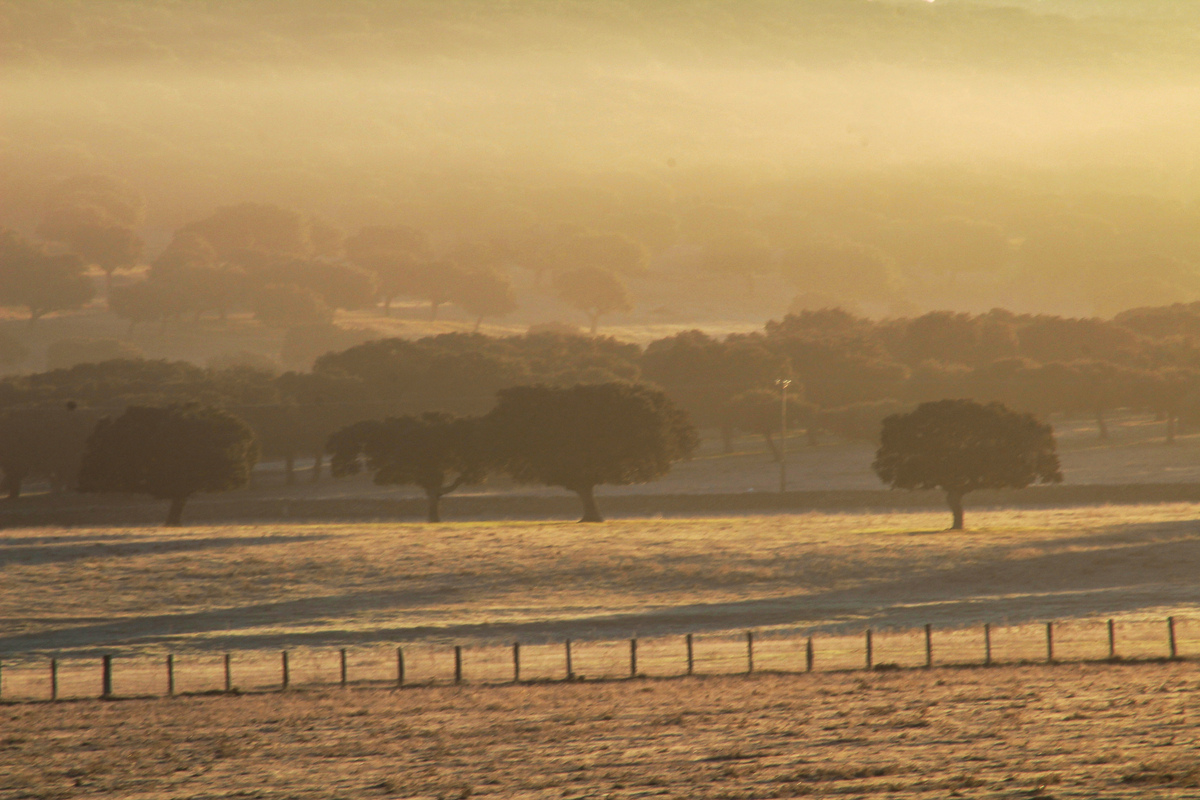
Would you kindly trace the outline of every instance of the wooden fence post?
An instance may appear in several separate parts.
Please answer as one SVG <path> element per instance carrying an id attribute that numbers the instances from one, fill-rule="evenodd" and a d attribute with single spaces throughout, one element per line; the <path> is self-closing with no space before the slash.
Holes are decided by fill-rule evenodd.
<path id="1" fill-rule="evenodd" d="M 570 639 L 565 640 L 565 656 L 566 680 L 571 681 L 575 679 L 572 660 L 572 644 Z"/>
<path id="2" fill-rule="evenodd" d="M 931 624 L 925 624 L 924 628 L 925 638 L 925 669 L 932 668 L 933 664 L 932 633 L 932 628 Z"/>
<path id="3" fill-rule="evenodd" d="M 345 688 L 347 684 L 347 652 L 345 648 L 341 648 L 339 652 L 340 658 L 340 687 Z"/>
<path id="4" fill-rule="evenodd" d="M 992 654 L 991 631 L 990 623 L 984 623 L 985 655 L 984 666 L 992 666 Z"/>
<path id="5" fill-rule="evenodd" d="M 1109 660 L 1116 660 L 1115 633 L 1115 624 L 1114 620 L 1110 618 L 1107 622 Z"/>
<path id="6" fill-rule="evenodd" d="M 1047 663 L 1051 663 L 1054 661 L 1053 640 L 1053 622 L 1048 622 L 1045 624 L 1046 636 L 1046 649 L 1047 655 L 1046 659 Z"/>
<path id="7" fill-rule="evenodd" d="M 405 681 L 405 664 L 403 650 L 402 646 L 398 646 L 396 651 L 397 659 L 397 688 L 403 688 Z"/>
<path id="8" fill-rule="evenodd" d="M 754 671 L 754 636 L 752 631 L 746 631 L 747 655 L 747 674 L 752 674 Z"/>
<path id="9" fill-rule="evenodd" d="M 865 652 L 866 670 L 872 670 L 873 666 L 872 630 L 868 628 L 865 634 Z"/>
<path id="10" fill-rule="evenodd" d="M 460 645 L 456 645 L 454 648 L 455 664 L 454 683 L 459 685 L 462 681 L 462 649 Z"/>
<path id="11" fill-rule="evenodd" d="M 290 675 L 288 651 L 281 651 L 281 689 L 286 690 L 290 687 Z"/>
<path id="12" fill-rule="evenodd" d="M 113 696 L 112 684 L 112 656 L 107 654 L 102 657 L 102 699 L 109 699 Z"/>
<path id="13" fill-rule="evenodd" d="M 520 683 L 520 646 L 519 642 L 514 642 L 512 646 L 513 668 L 513 683 Z"/>
<path id="14" fill-rule="evenodd" d="M 1175 622 L 1175 618 L 1172 616 L 1167 619 L 1168 625 L 1169 647 L 1170 659 L 1175 661 L 1178 657 L 1177 642 L 1176 637 Z"/>
<path id="15" fill-rule="evenodd" d="M 635 637 L 630 640 L 630 678 L 637 678 L 637 653 L 638 641 Z"/>
<path id="16" fill-rule="evenodd" d="M 58 667 L 56 658 L 51 658 L 50 663 L 50 680 L 51 688 L 50 697 L 51 701 L 56 701 L 58 698 Z"/>
<path id="17" fill-rule="evenodd" d="M 231 653 L 224 653 L 224 691 L 229 694 L 232 690 Z"/>
<path id="18" fill-rule="evenodd" d="M 692 676 L 694 673 L 694 661 L 693 636 L 690 632 L 686 637 L 687 667 L 687 675 Z"/>
<path id="19" fill-rule="evenodd" d="M 806 644 L 806 672 L 812 672 L 813 670 L 815 657 L 814 645 L 812 636 L 808 636 Z"/>
<path id="20" fill-rule="evenodd" d="M 167 685 L 167 692 L 169 697 L 173 697 L 175 694 L 175 684 L 174 665 L 173 654 L 168 653 L 166 657 Z"/>

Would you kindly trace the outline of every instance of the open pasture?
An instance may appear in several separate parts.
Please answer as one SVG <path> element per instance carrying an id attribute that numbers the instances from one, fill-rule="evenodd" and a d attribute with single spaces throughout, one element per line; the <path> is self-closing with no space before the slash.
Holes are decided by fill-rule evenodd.
<path id="1" fill-rule="evenodd" d="M 105 795 L 138 798 L 254 796 L 262 798 L 671 797 L 741 799 L 785 797 L 976 798 L 1192 798 L 1200 789 L 1197 724 L 1200 677 L 1191 663 L 1076 665 L 699 678 L 487 687 L 473 685 L 405 690 L 357 689 L 0 707 L 0 798 L 60 798 Z"/>
<path id="2" fill-rule="evenodd" d="M 934 624 L 939 630 L 1021 622 L 1186 617 L 1199 599 L 1200 525 L 1193 505 L 1174 505 L 968 512 L 966 533 L 947 534 L 945 513 L 820 514 L 733 517 L 721 519 L 626 519 L 591 525 L 556 522 L 469 522 L 440 524 L 276 524 L 182 528 L 10 529 L 0 536 L 0 658 L 8 662 L 22 656 L 175 653 L 381 646 L 415 642 L 433 645 L 525 642 L 528 646 L 576 640 L 667 637 L 755 629 L 766 636 L 785 633 L 856 634 L 868 626 L 882 632 Z"/>

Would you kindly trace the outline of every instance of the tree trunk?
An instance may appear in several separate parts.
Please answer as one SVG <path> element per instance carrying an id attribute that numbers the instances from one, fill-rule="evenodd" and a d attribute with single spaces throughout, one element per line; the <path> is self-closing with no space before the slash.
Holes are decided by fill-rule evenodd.
<path id="1" fill-rule="evenodd" d="M 323 461 L 323 453 L 319 451 L 315 455 L 312 469 L 311 480 L 314 483 L 319 482 L 321 476 Z"/>
<path id="2" fill-rule="evenodd" d="M 478 333 L 480 329 L 482 323 L 483 317 L 481 316 L 477 318 L 477 319 L 472 332 Z"/>
<path id="3" fill-rule="evenodd" d="M 1098 429 L 1098 439 L 1106 441 L 1109 439 L 1109 434 L 1105 418 L 1103 409 L 1097 408 L 1095 411 L 1095 416 Z"/>
<path id="4" fill-rule="evenodd" d="M 171 498 L 168 515 L 164 526 L 175 527 L 182 525 L 181 519 L 183 510 L 187 497 Z"/>
<path id="5" fill-rule="evenodd" d="M 947 498 L 947 502 L 953 514 L 953 519 L 952 530 L 962 530 L 964 526 L 963 517 L 964 517 L 963 506 L 963 499 L 964 493 L 956 490 L 947 490 L 946 494 Z"/>
<path id="6" fill-rule="evenodd" d="M 589 486 L 575 491 L 581 499 L 583 510 L 583 515 L 580 521 L 581 523 L 590 522 L 604 522 L 597 508 L 594 496 L 594 487 Z"/>
<path id="7" fill-rule="evenodd" d="M 390 307 L 392 300 L 392 296 L 387 296 L 383 298 L 383 311 L 385 317 L 390 317 Z"/>
<path id="8" fill-rule="evenodd" d="M 440 505 L 441 493 L 436 491 L 427 491 L 428 505 L 428 522 L 433 523 L 437 523 L 441 522 L 440 513 Z"/>
<path id="9" fill-rule="evenodd" d="M 764 438 L 772 457 L 772 460 L 777 463 L 781 461 L 781 454 L 779 449 L 774 440 L 772 433 L 768 432 L 763 434 Z"/>
<path id="10" fill-rule="evenodd" d="M 285 456 L 285 485 L 291 486 L 295 484 L 295 454 L 289 451 Z"/>

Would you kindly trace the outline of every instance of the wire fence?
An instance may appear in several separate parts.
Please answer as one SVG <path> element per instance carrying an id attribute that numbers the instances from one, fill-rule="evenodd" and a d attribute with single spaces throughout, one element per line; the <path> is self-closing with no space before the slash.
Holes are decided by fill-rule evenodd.
<path id="1" fill-rule="evenodd" d="M 224 653 L 13 659 L 0 662 L 0 703 L 272 691 L 323 686 L 390 686 L 399 688 L 463 683 L 482 684 L 762 673 L 791 673 L 1102 661 L 1176 660 L 1200 655 L 1200 620 L 1171 617 L 1165 620 L 1090 620 L 946 629 L 867 630 L 853 635 L 798 636 L 793 632 L 747 632 L 608 640 L 569 640 L 553 643 L 453 645 L 420 643 L 395 646 Z"/>

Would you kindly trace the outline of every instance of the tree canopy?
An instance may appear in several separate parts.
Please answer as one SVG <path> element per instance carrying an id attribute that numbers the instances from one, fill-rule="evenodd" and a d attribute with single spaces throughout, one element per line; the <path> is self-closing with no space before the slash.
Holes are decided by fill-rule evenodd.
<path id="1" fill-rule="evenodd" d="M 165 525 L 179 526 L 185 502 L 195 492 L 221 492 L 245 486 L 258 456 L 258 447 L 251 429 L 240 419 L 218 408 L 189 403 L 160 407 L 130 406 L 120 417 L 101 419 L 87 441 L 79 473 L 79 490 L 85 492 L 124 492 L 145 494 L 171 502 Z"/>
<path id="2" fill-rule="evenodd" d="M 357 474 L 363 467 L 374 472 L 374 483 L 381 485 L 416 485 L 424 491 L 428 499 L 428 521 L 440 522 L 440 498 L 462 486 L 480 482 L 485 474 L 485 454 L 478 418 L 464 418 L 444 413 L 428 412 L 418 416 L 391 417 L 380 421 L 371 420 L 354 423 L 335 432 L 328 438 L 327 449 L 332 455 L 331 468 L 335 477 Z"/>
<path id="3" fill-rule="evenodd" d="M 882 422 L 881 443 L 872 466 L 881 480 L 895 488 L 910 489 L 943 489 L 953 514 L 953 530 L 963 528 L 962 498 L 969 492 L 982 489 L 1023 488 L 1033 483 L 1056 483 L 1062 481 L 1052 428 L 1028 413 L 1016 412 L 999 403 L 981 404 L 971 400 L 949 399 L 920 404 L 913 412 L 889 416 Z"/>
<path id="4" fill-rule="evenodd" d="M 497 465 L 517 481 L 561 487 L 578 494 L 583 504 L 583 522 L 602 521 L 594 499 L 594 487 L 601 484 L 623 485 L 650 481 L 667 474 L 674 462 L 691 456 L 698 444 L 698 436 L 687 415 L 662 392 L 642 385 L 615 382 L 559 388 L 542 385 L 513 387 L 499 392 L 497 404 L 486 419 Z"/>

